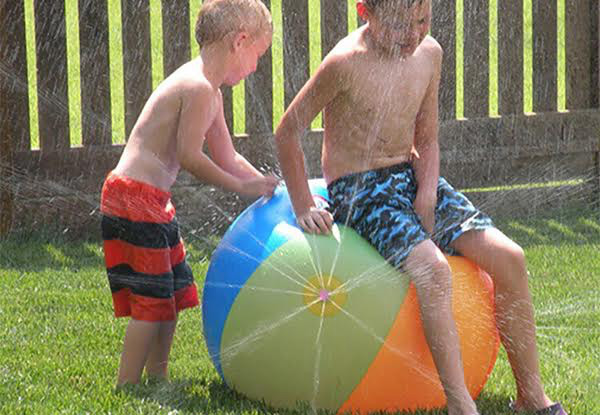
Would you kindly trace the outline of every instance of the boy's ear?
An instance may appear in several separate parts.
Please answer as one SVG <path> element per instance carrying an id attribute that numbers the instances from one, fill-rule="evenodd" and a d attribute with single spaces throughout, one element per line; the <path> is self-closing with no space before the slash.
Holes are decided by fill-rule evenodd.
<path id="1" fill-rule="evenodd" d="M 248 33 L 244 31 L 239 31 L 241 32 L 236 33 L 233 38 L 232 46 L 234 50 L 238 50 L 244 46 L 244 42 L 249 38 L 249 34 Z"/>
<path id="2" fill-rule="evenodd" d="M 367 21 L 369 12 L 368 9 L 362 1 L 358 1 L 356 5 L 358 15 L 363 21 Z"/>

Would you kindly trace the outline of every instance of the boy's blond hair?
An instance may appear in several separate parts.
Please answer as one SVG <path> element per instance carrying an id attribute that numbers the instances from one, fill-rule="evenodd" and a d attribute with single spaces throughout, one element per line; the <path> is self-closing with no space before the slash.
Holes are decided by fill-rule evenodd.
<path id="1" fill-rule="evenodd" d="M 267 7 L 259 0 L 206 0 L 201 8 L 196 22 L 195 35 L 197 41 L 199 45 L 204 46 L 221 40 L 228 34 L 241 31 L 246 31 L 253 35 L 263 32 L 272 31 L 272 17 Z"/>

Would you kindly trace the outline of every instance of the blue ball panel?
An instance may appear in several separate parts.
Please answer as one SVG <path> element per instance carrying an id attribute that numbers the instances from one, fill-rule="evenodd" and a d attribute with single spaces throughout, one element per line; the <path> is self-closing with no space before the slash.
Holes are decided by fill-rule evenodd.
<path id="1" fill-rule="evenodd" d="M 208 351 L 219 373 L 223 378 L 223 373 L 220 360 L 220 348 L 223 330 L 231 308 L 240 290 L 263 261 L 288 240 L 284 232 L 277 232 L 275 228 L 282 223 L 298 227 L 286 188 L 282 186 L 277 188 L 274 195 L 268 200 L 261 198 L 244 211 L 231 225 L 213 254 L 207 274 L 203 295 L 203 327 Z M 311 193 L 328 201 L 328 194 L 323 180 L 310 180 Z"/>

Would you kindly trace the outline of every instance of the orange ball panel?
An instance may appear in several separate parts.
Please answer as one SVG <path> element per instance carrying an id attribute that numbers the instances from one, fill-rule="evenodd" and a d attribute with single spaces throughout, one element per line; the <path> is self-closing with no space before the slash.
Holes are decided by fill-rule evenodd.
<path id="1" fill-rule="evenodd" d="M 415 288 L 411 285 L 405 301 L 384 344 L 360 383 L 337 413 L 366 413 L 384 410 L 392 411 L 440 408 L 446 406 L 446 400 L 428 347 L 424 335 Z M 451 267 L 453 276 L 453 313 L 459 334 L 467 387 L 474 398 L 479 395 L 492 370 L 497 357 L 500 343 L 495 324 L 493 298 L 493 285 L 490 277 L 471 262 L 461 257 L 447 257 Z"/>

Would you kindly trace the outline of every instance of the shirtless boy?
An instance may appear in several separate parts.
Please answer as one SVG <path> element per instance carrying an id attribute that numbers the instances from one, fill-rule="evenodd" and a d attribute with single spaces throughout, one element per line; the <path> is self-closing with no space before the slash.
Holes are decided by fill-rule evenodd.
<path id="1" fill-rule="evenodd" d="M 235 150 L 224 117 L 220 85 L 234 85 L 256 70 L 257 61 L 270 46 L 272 37 L 272 21 L 269 11 L 260 0 L 211 0 L 204 2 L 197 20 L 196 37 L 201 46 L 200 56 L 182 66 L 160 84 L 147 102 L 133 129 L 117 166 L 108 176 L 103 186 L 101 208 L 103 215 L 102 227 L 106 264 L 116 317 L 130 316 L 122 352 L 117 384 L 138 383 L 145 366 L 148 377 L 166 378 L 168 360 L 179 311 L 198 305 L 198 297 L 191 270 L 186 261 L 186 255 L 169 192 L 181 167 L 203 182 L 249 196 L 271 195 L 278 181 L 272 176 L 264 176 Z M 211 157 L 202 151 L 205 143 Z"/>
<path id="2" fill-rule="evenodd" d="M 438 92 L 442 62 L 442 48 L 428 33 L 431 19 L 431 0 L 363 0 L 357 2 L 358 13 L 368 23 L 347 36 L 332 50 L 287 109 L 276 132 L 276 142 L 281 166 L 298 223 L 308 233 L 328 233 L 334 221 L 353 228 L 373 245 L 389 262 L 409 275 L 417 290 L 426 337 L 446 396 L 449 415 L 477 415 L 476 406 L 466 389 L 456 329 L 451 312 L 451 272 L 443 253 L 453 250 L 472 260 L 494 278 L 497 324 L 516 379 L 517 397 L 513 405 L 515 411 L 539 411 L 544 414 L 567 415 L 559 404 L 555 404 L 546 396 L 540 377 L 533 311 L 523 250 L 492 225 L 492 221 L 439 176 L 438 117 Z M 299 139 L 302 133 L 323 109 L 325 130 L 322 151 L 322 168 L 331 199 L 331 212 L 317 207 L 310 193 Z"/>

